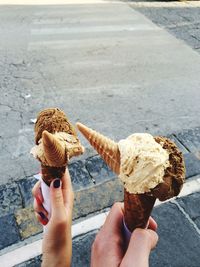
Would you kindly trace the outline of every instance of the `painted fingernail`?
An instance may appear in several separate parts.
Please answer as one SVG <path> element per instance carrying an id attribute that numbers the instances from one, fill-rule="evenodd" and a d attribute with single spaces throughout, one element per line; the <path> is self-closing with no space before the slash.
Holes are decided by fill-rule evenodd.
<path id="1" fill-rule="evenodd" d="M 38 204 L 41 205 L 42 203 L 41 199 L 40 198 L 36 196 L 37 197 L 35 197 Z"/>
<path id="2" fill-rule="evenodd" d="M 38 213 L 40 216 L 42 220 L 47 220 L 47 219 L 43 212 L 38 212 Z"/>
<path id="3" fill-rule="evenodd" d="M 53 184 L 54 188 L 59 188 L 60 186 L 60 180 L 58 179 L 56 179 Z"/>

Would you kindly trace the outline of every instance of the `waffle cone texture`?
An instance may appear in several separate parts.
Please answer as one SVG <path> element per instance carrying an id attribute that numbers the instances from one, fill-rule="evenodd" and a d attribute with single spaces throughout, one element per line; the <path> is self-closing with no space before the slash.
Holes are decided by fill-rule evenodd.
<path id="1" fill-rule="evenodd" d="M 126 224 L 129 230 L 132 231 L 138 227 L 145 228 L 147 225 L 149 217 L 153 208 L 155 202 L 157 197 L 161 201 L 165 200 L 178 195 L 183 185 L 185 177 L 185 167 L 183 158 L 182 154 L 177 147 L 172 141 L 165 137 L 158 136 L 154 138 L 162 147 L 168 151 L 169 155 L 169 161 L 170 163 L 168 168 L 166 168 L 162 183 L 159 184 L 149 192 L 142 194 L 132 194 L 128 192 L 124 188 L 124 207 L 125 211 L 124 215 Z M 120 152 L 117 144 L 112 140 L 93 130 L 82 124 L 78 123 L 77 126 L 80 131 L 90 143 L 93 147 L 112 170 L 114 172 L 119 176 L 120 168 Z"/>

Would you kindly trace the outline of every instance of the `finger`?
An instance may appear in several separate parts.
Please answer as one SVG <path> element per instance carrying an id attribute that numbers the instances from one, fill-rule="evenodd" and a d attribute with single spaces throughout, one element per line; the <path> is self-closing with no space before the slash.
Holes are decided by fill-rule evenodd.
<path id="1" fill-rule="evenodd" d="M 44 200 L 43 197 L 41 190 L 41 183 L 39 180 L 34 186 L 32 190 L 32 194 L 39 204 L 42 204 Z"/>
<path id="2" fill-rule="evenodd" d="M 64 203 L 69 203 L 67 202 L 72 200 L 71 199 L 73 191 L 71 180 L 71 178 L 67 167 L 66 170 L 66 171 L 62 179 L 62 185 L 63 193 Z M 70 199 L 69 197 L 70 194 Z"/>
<path id="3" fill-rule="evenodd" d="M 129 266 L 131 262 L 132 263 L 131 267 L 139 267 L 148 266 L 150 252 L 156 245 L 158 240 L 158 236 L 156 232 L 149 229 L 140 229 L 138 228 L 132 233 L 129 245 L 126 253 L 120 266 Z"/>
<path id="4" fill-rule="evenodd" d="M 129 246 L 137 245 L 138 248 L 140 248 L 142 247 L 150 251 L 152 249 L 155 247 L 158 240 L 158 236 L 156 232 L 152 230 L 148 229 L 142 229 L 138 228 L 132 233 L 130 241 Z"/>
<path id="5" fill-rule="evenodd" d="M 51 182 L 50 187 L 50 191 L 51 207 L 52 217 L 56 217 L 62 215 L 63 213 L 63 209 L 66 213 L 64 203 L 62 190 L 61 185 L 62 187 L 62 181 L 59 179 L 55 179 Z"/>
<path id="6" fill-rule="evenodd" d="M 43 213 L 46 218 L 48 217 L 48 213 L 41 204 L 40 205 L 36 199 L 34 199 L 33 208 L 34 206 L 34 211 L 38 213 Z"/>
<path id="7" fill-rule="evenodd" d="M 74 194 L 71 181 L 70 175 L 67 167 L 66 170 L 66 171 L 62 179 L 62 186 L 63 198 L 65 206 L 68 212 L 72 214 L 73 205 L 74 199 Z"/>
<path id="8" fill-rule="evenodd" d="M 46 225 L 48 223 L 48 219 L 45 217 L 43 213 L 39 213 L 35 212 L 35 215 L 37 219 L 42 225 Z"/>
<path id="9" fill-rule="evenodd" d="M 148 227 L 147 228 L 152 230 L 155 231 L 157 230 L 158 226 L 155 220 L 151 217 L 149 218 Z"/>
<path id="10" fill-rule="evenodd" d="M 107 217 L 103 227 L 103 230 L 111 234 L 117 234 L 121 233 L 122 229 L 123 215 L 123 203 L 117 202 L 112 207 Z"/>

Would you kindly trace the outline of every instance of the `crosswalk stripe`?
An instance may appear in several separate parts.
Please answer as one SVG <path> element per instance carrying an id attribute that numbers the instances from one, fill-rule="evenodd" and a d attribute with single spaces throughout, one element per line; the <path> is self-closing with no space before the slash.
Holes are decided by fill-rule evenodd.
<path id="1" fill-rule="evenodd" d="M 161 29 L 157 27 L 152 24 L 153 25 L 142 24 L 138 24 L 140 25 L 117 25 L 119 26 L 113 25 L 100 26 L 80 27 L 68 27 L 50 28 L 32 29 L 31 32 L 32 35 L 50 35 L 65 34 L 69 34 L 73 33 L 74 34 L 85 33 L 89 33 L 108 32 L 118 32 L 129 31 L 154 30 L 161 30 Z"/>

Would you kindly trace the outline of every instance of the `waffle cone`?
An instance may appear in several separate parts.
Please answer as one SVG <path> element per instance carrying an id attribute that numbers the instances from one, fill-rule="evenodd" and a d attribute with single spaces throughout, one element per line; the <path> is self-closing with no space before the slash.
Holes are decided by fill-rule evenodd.
<path id="1" fill-rule="evenodd" d="M 48 166 L 53 167 L 61 167 L 65 165 L 67 160 L 66 161 L 66 156 L 65 149 L 60 143 L 58 139 L 56 139 L 56 137 L 47 131 L 45 129 L 42 134 L 43 145 L 44 153 Z"/>
<path id="2" fill-rule="evenodd" d="M 63 176 L 65 172 L 66 168 L 66 166 L 58 167 L 52 167 L 41 165 L 41 170 L 43 182 L 44 181 L 49 187 L 54 178 L 56 178 L 61 179 Z"/>
<path id="3" fill-rule="evenodd" d="M 144 228 L 146 227 L 152 210 L 155 203 L 156 198 L 152 196 L 148 196 L 147 194 L 132 194 L 125 190 L 124 188 L 124 217 L 126 225 L 131 232 L 135 230 L 133 229 L 140 228 Z"/>
<path id="4" fill-rule="evenodd" d="M 107 164 L 111 169 L 114 172 L 118 175 L 120 171 L 120 154 L 118 146 L 119 145 L 112 140 L 95 131 L 80 123 L 76 123 L 79 130 L 90 143 L 93 147 Z"/>

